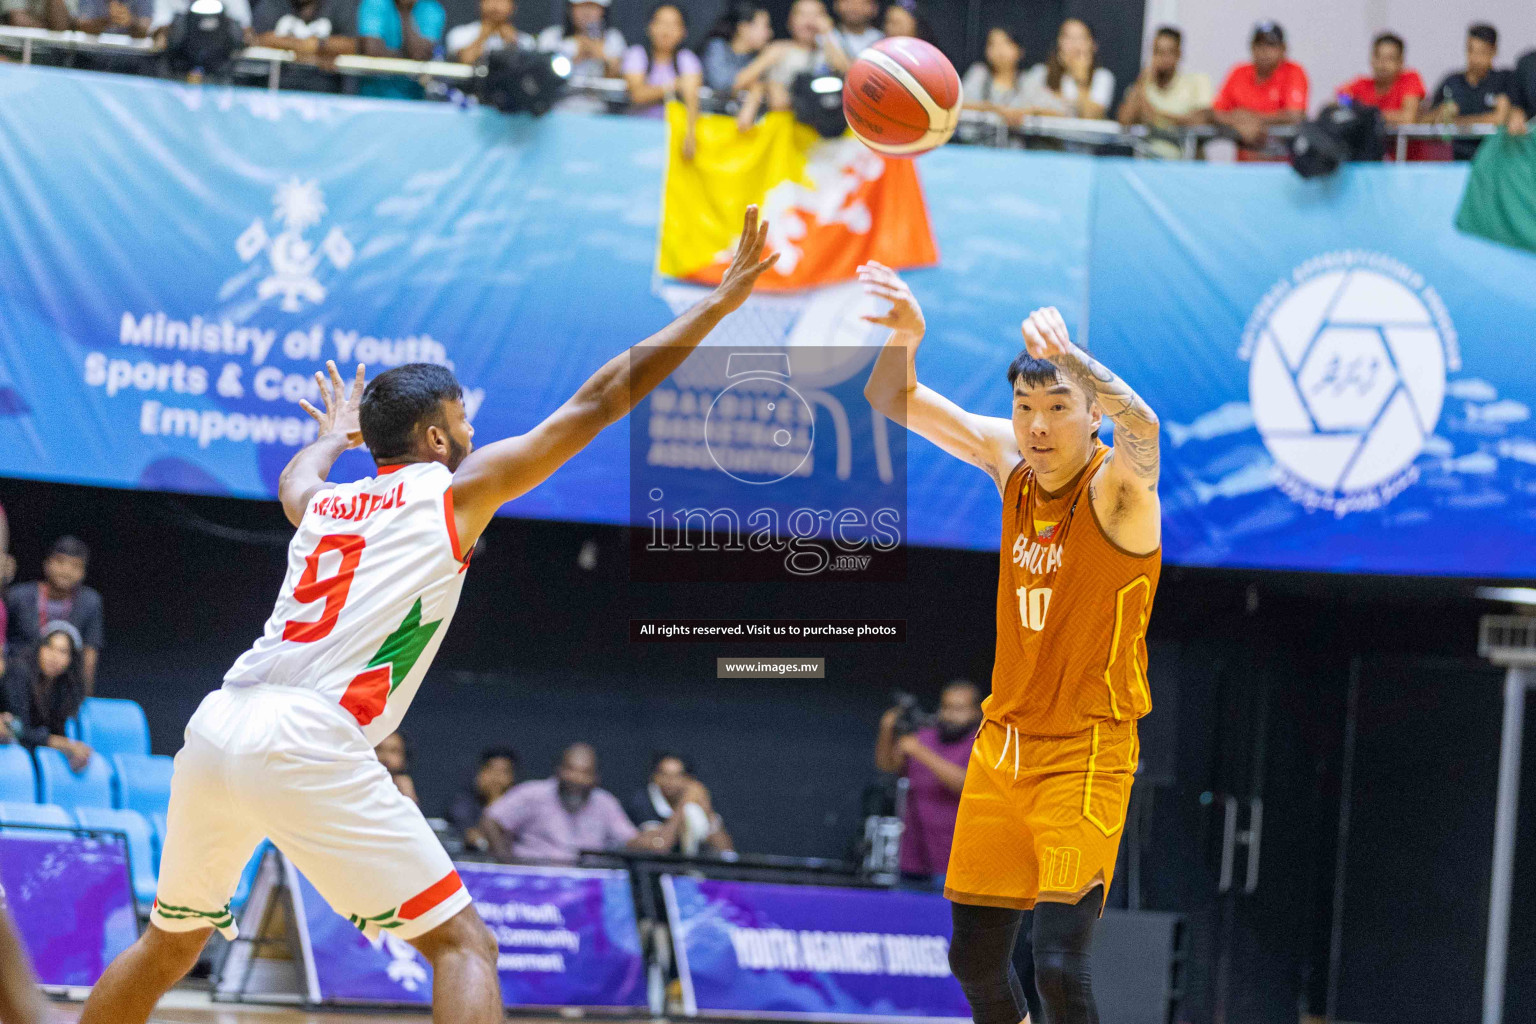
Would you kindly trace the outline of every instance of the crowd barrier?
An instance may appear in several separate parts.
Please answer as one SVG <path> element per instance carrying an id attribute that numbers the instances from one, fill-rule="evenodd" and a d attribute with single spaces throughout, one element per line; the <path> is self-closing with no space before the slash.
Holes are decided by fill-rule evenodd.
<path id="1" fill-rule="evenodd" d="M 629 868 L 455 863 L 455 868 L 496 940 L 502 996 L 507 1009 L 603 1015 L 957 1024 L 970 1018 L 965 997 L 949 972 L 950 912 L 941 894 L 856 885 L 847 864 L 789 858 L 699 859 L 651 857 L 652 875 Z M 431 1004 L 432 969 L 415 948 L 376 923 L 343 916 L 277 851 L 268 849 L 238 920 L 241 936 L 223 948 L 214 973 L 215 1002 L 340 1007 L 425 1006 Z M 123 845 L 115 840 L 56 830 L 7 830 L 0 834 L 0 883 L 45 987 L 75 995 L 90 986 L 139 932 Z M 1108 912 L 1095 938 L 1102 1019 L 1108 1024 L 1164 1024 L 1179 995 L 1180 918 L 1172 914 Z M 654 881 L 662 897 L 661 907 L 639 896 Z M 776 873 L 781 880 L 821 878 L 820 885 L 768 881 Z"/>
<path id="2" fill-rule="evenodd" d="M 1151 145 L 1159 140 L 1176 144 L 1185 159 L 1196 159 L 1203 144 L 1215 138 L 1233 138 L 1231 131 L 1213 125 L 1152 129 L 1145 126 L 1125 127 L 1115 120 L 1029 115 L 1013 123 L 994 112 L 963 110 L 957 140 L 967 143 L 1005 148 L 1041 140 L 1092 150 L 1122 151 L 1142 155 L 1161 155 Z M 422 61 L 341 54 L 318 64 L 286 49 L 252 45 L 237 53 L 234 73 L 237 78 L 262 78 L 269 90 L 281 89 L 284 69 L 290 66 L 318 68 L 345 78 L 408 78 L 450 86 L 466 86 L 484 74 L 484 67 L 443 60 Z M 0 47 L 19 51 L 22 63 L 31 63 L 39 50 L 102 54 L 148 59 L 159 55 L 163 49 L 149 39 L 118 35 L 0 26 Z M 1411 139 L 1449 141 L 1478 138 L 1497 133 L 1496 125 L 1476 125 L 1410 124 L 1385 127 L 1397 161 L 1406 160 Z M 574 77 L 567 88 L 606 101 L 613 110 L 622 110 L 628 99 L 627 84 L 621 79 Z M 1285 141 L 1296 134 L 1296 126 L 1280 125 L 1269 130 L 1272 138 Z M 700 94 L 707 106 L 713 97 L 707 87 Z M 428 94 L 448 96 L 446 88 Z"/>
<path id="3" fill-rule="evenodd" d="M 93 985 L 110 961 L 137 939 L 138 927 L 126 845 L 120 837 L 83 834 L 57 829 L 8 825 L 0 831 L 0 891 L 32 959 L 40 983 L 49 990 L 69 990 Z"/>

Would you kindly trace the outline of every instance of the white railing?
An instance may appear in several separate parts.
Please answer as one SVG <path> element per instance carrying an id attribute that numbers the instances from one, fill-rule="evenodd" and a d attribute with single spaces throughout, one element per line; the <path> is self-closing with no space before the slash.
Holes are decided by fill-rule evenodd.
<path id="1" fill-rule="evenodd" d="M 1141 152 L 1151 140 L 1161 139 L 1178 143 L 1185 158 L 1194 158 L 1202 141 L 1232 136 L 1216 124 L 1157 130 L 1141 125 L 1127 128 L 1112 120 L 1030 115 L 1014 126 L 997 113 L 967 110 L 961 112 L 960 125 L 969 127 L 973 142 L 978 134 L 989 139 L 985 144 L 1007 146 L 1012 138 L 1047 138 L 1087 145 L 1126 147 Z M 1409 124 L 1398 126 L 1384 125 L 1384 135 L 1395 140 L 1395 156 L 1400 161 L 1406 158 L 1408 142 L 1413 139 L 1444 141 L 1478 138 L 1498 133 L 1498 126 L 1485 124 L 1462 127 L 1433 124 Z M 1298 125 L 1275 125 L 1267 132 L 1272 139 L 1289 139 L 1297 133 Z"/>
<path id="2" fill-rule="evenodd" d="M 1185 158 L 1195 158 L 1202 142 L 1231 135 L 1214 124 L 1156 131 L 1145 126 L 1123 127 L 1115 120 L 1029 115 L 1013 126 L 996 113 L 966 110 L 959 117 L 965 141 L 1006 148 L 1014 139 L 1048 139 L 1090 147 L 1118 146 L 1144 154 L 1153 140 L 1175 142 Z M 282 68 L 293 64 L 351 77 L 404 77 L 449 83 L 471 81 L 485 72 L 473 65 L 444 61 L 421 61 L 342 54 L 321 63 L 305 59 L 286 49 L 256 46 L 237 51 L 235 58 L 244 74 L 265 74 L 268 89 L 280 88 Z M 20 50 L 22 63 L 31 63 L 36 48 L 147 57 L 159 54 L 164 49 L 152 40 L 118 35 L 0 26 L 0 49 Z M 1412 124 L 1385 128 L 1386 135 L 1395 140 L 1396 159 L 1404 160 L 1410 139 L 1452 140 L 1476 138 L 1497 133 L 1497 126 L 1479 125 L 1463 128 L 1433 124 Z M 620 79 L 575 77 L 568 81 L 568 88 L 622 106 L 627 100 L 627 85 Z M 1295 135 L 1297 125 L 1276 125 L 1269 130 L 1270 137 L 1284 140 Z M 701 98 L 710 100 L 707 88 Z"/>

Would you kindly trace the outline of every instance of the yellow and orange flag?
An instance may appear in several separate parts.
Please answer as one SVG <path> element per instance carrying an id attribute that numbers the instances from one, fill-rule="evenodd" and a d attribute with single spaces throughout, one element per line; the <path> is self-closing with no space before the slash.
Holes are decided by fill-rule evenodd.
<path id="1" fill-rule="evenodd" d="M 770 224 L 769 247 L 780 254 L 780 262 L 759 282 L 759 290 L 786 291 L 822 286 L 854 279 L 858 265 L 873 259 L 898 269 L 936 264 L 939 258 L 916 168 L 912 160 L 887 158 L 870 150 L 850 135 L 826 141 L 786 111 L 770 113 L 749 131 L 740 132 L 733 117 L 701 114 L 696 126 L 696 154 L 691 161 L 681 155 L 687 115 L 680 103 L 668 108 L 670 131 L 668 168 L 664 189 L 658 267 L 661 275 L 702 284 L 717 284 L 729 263 L 747 204 L 758 203 Z"/>

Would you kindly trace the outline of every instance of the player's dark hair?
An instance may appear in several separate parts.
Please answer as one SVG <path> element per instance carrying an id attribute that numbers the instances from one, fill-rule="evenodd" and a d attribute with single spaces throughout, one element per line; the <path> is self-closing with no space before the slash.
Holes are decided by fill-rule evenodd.
<path id="1" fill-rule="evenodd" d="M 1495 27 L 1487 23 L 1475 23 L 1468 28 L 1468 37 L 1479 39 L 1491 47 L 1497 48 L 1498 33 Z"/>
<path id="2" fill-rule="evenodd" d="M 484 749 L 481 753 L 479 763 L 481 767 L 498 758 L 504 758 L 511 763 L 515 771 L 519 764 L 518 756 L 513 748 L 507 747 L 493 747 Z"/>
<path id="3" fill-rule="evenodd" d="M 400 458 L 412 454 L 420 431 L 431 424 L 447 429 L 442 404 L 447 401 L 462 400 L 463 390 L 452 372 L 443 366 L 427 363 L 411 363 L 383 372 L 366 386 L 360 405 L 359 420 L 364 442 L 375 461 Z"/>
<path id="4" fill-rule="evenodd" d="M 1021 378 L 1028 387 L 1036 387 L 1054 384 L 1063 379 L 1057 366 L 1050 361 L 1034 358 L 1026 349 L 1019 354 L 1009 366 L 1007 376 L 1011 388 L 1015 387 Z"/>
<path id="5" fill-rule="evenodd" d="M 1155 36 L 1160 37 L 1166 36 L 1172 39 L 1182 47 L 1182 33 L 1180 29 L 1169 25 L 1164 25 L 1157 29 Z"/>
<path id="6" fill-rule="evenodd" d="M 1378 34 L 1374 39 L 1372 45 L 1372 52 L 1383 45 L 1394 45 L 1398 50 L 1400 56 L 1404 55 L 1406 50 L 1404 41 L 1398 34 L 1389 31 Z"/>
<path id="7" fill-rule="evenodd" d="M 50 550 L 50 555 L 57 555 L 78 558 L 84 561 L 89 561 L 89 550 L 86 544 L 77 537 L 71 535 L 67 535 L 57 539 Z"/>
<path id="8" fill-rule="evenodd" d="M 653 754 L 651 759 L 650 768 L 648 775 L 653 775 L 663 761 L 671 759 L 676 760 L 682 765 L 685 774 L 693 775 L 693 768 L 687 759 L 680 754 L 670 751 L 658 751 Z"/>

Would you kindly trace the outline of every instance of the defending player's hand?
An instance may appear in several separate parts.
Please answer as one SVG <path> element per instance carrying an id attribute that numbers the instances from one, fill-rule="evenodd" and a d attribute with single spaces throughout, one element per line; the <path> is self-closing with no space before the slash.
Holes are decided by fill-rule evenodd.
<path id="1" fill-rule="evenodd" d="M 1063 317 L 1055 307 L 1045 307 L 1032 312 L 1022 325 L 1023 334 L 1027 350 L 1035 359 L 1052 360 L 1064 356 L 1075 349 Z"/>
<path id="2" fill-rule="evenodd" d="M 735 255 L 716 290 L 716 295 L 728 312 L 738 309 L 750 294 L 761 276 L 778 261 L 778 253 L 763 258 L 768 228 L 768 221 L 760 221 L 758 207 L 750 204 L 746 211 L 742 232 Z"/>
<path id="3" fill-rule="evenodd" d="M 329 382 L 321 372 L 314 374 L 325 406 L 323 414 L 303 398 L 298 404 L 318 422 L 321 435 L 332 434 L 345 435 L 350 449 L 363 444 L 359 421 L 359 409 L 364 387 L 364 366 L 360 363 L 357 367 L 355 379 L 349 394 L 333 360 L 328 362 Z"/>
<path id="4" fill-rule="evenodd" d="M 880 263 L 872 261 L 856 269 L 867 294 L 891 303 L 891 307 L 885 314 L 877 316 L 867 315 L 860 318 L 868 322 L 891 329 L 901 334 L 921 337 L 925 331 L 925 321 L 920 307 L 907 284 L 891 269 Z"/>

